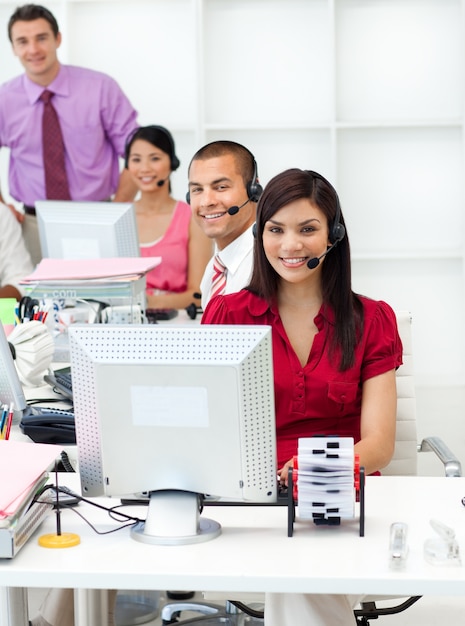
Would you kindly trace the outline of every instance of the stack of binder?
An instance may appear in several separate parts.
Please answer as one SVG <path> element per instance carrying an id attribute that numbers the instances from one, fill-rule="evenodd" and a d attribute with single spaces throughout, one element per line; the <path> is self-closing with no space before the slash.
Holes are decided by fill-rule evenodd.
<path id="1" fill-rule="evenodd" d="M 43 259 L 38 265 L 34 272 L 21 281 L 27 293 L 37 299 L 62 299 L 66 300 L 87 299 L 93 299 L 115 304 L 118 301 L 131 301 L 135 304 L 140 304 L 144 301 L 145 293 L 145 274 L 161 263 L 161 257 L 130 257 L 128 258 L 108 258 L 87 260 Z"/>
<path id="2" fill-rule="evenodd" d="M 55 445 L 41 444 L 34 444 L 9 440 L 0 442 L 0 475 L 9 478 L 0 483 L 0 558 L 13 558 L 33 534 L 46 516 L 53 509 L 53 498 L 42 496 L 36 501 L 36 497 L 48 480 L 48 473 L 53 467 L 62 449 Z"/>

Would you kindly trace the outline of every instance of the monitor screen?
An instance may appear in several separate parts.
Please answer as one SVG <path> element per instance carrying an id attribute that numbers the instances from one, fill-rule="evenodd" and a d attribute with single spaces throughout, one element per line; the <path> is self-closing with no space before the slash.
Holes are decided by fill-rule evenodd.
<path id="1" fill-rule="evenodd" d="M 70 259 L 83 259 L 129 257 L 140 257 L 138 234 L 134 208 L 131 203 L 62 201 L 47 200 L 35 202 L 42 255 L 45 258 Z"/>
<path id="2" fill-rule="evenodd" d="M 218 524 L 199 515 L 199 498 L 206 495 L 246 502 L 275 502 L 277 494 L 273 370 L 270 326 L 172 325 L 76 325 L 69 328 L 74 404 L 82 494 L 117 496 L 146 492 L 151 496 L 146 524 L 133 530 L 133 538 L 151 543 L 187 543 L 209 539 L 220 533 Z"/>

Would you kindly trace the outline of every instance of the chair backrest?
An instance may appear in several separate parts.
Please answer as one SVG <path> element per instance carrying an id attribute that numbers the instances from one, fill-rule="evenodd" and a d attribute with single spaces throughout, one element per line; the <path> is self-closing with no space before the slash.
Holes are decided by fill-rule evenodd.
<path id="1" fill-rule="evenodd" d="M 415 475 L 417 471 L 417 453 L 416 403 L 414 383 L 411 324 L 412 320 L 410 312 L 406 311 L 400 311 L 396 313 L 399 333 L 403 344 L 403 365 L 398 369 L 396 374 L 397 394 L 396 440 L 394 454 L 390 463 L 380 472 L 384 475 Z"/>

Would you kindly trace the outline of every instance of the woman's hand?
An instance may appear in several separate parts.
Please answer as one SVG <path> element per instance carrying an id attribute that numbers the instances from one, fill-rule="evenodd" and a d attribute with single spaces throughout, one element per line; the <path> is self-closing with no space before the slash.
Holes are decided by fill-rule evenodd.
<path id="1" fill-rule="evenodd" d="M 289 486 L 288 485 L 288 474 L 289 468 L 293 467 L 293 459 L 291 459 L 279 470 L 278 471 L 278 478 L 281 485 Z"/>

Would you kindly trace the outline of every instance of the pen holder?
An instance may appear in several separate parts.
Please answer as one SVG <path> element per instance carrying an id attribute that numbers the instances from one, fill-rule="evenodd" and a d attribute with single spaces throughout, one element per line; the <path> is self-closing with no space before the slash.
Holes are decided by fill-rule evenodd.
<path id="1" fill-rule="evenodd" d="M 353 438 L 323 437 L 300 438 L 298 454 L 293 460 L 293 465 L 288 474 L 288 536 L 292 536 L 295 517 L 295 507 L 299 506 L 299 518 L 312 520 L 316 525 L 340 525 L 342 519 L 353 519 L 355 515 L 355 502 L 359 502 L 359 535 L 364 537 L 365 497 L 365 475 L 364 468 L 360 466 L 358 455 L 353 452 Z"/>

